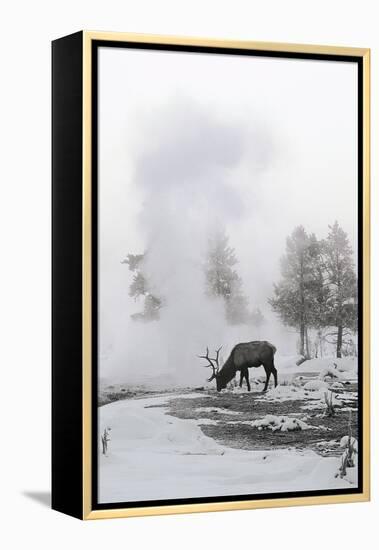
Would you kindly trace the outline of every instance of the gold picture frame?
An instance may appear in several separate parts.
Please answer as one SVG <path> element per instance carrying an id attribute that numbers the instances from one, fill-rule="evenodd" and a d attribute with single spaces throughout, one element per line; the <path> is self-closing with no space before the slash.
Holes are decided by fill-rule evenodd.
<path id="1" fill-rule="evenodd" d="M 62 149 L 69 133 L 81 127 L 81 162 L 74 174 L 77 197 L 68 196 L 64 216 L 68 215 L 69 203 L 77 199 L 81 213 L 76 224 L 82 230 L 74 238 L 80 242 L 81 272 L 76 274 L 76 284 L 81 283 L 76 295 L 81 294 L 81 301 L 75 314 L 80 317 L 81 347 L 73 352 L 74 361 L 71 367 L 72 381 L 64 381 L 62 353 L 66 344 L 60 341 L 61 327 L 57 321 L 54 333 L 54 320 L 64 307 L 57 296 L 59 292 L 67 292 L 65 275 L 59 275 L 63 261 L 57 257 L 55 268 L 55 288 L 53 284 L 53 343 L 56 347 L 55 357 L 53 352 L 53 508 L 83 519 L 97 519 L 261 508 L 368 501 L 370 497 L 370 376 L 369 358 L 370 338 L 370 49 L 360 48 L 182 37 L 108 32 L 84 31 L 53 42 L 53 193 L 71 174 L 64 172 Z M 93 268 L 93 156 L 92 120 L 93 116 L 93 44 L 111 43 L 166 45 L 173 47 L 245 50 L 297 56 L 326 56 L 356 58 L 362 69 L 361 112 L 362 166 L 362 260 L 361 283 L 363 287 L 362 321 L 363 353 L 362 373 L 363 471 L 361 491 L 349 494 L 315 495 L 294 497 L 225 501 L 222 497 L 216 502 L 178 504 L 114 507 L 95 509 L 92 501 L 93 473 L 93 415 L 95 410 L 92 373 L 93 353 L 93 302 L 92 298 Z M 62 90 L 62 81 L 74 71 L 82 75 L 80 83 L 75 84 L 81 88 L 81 111 L 76 102 L 76 129 L 65 128 L 66 135 L 61 135 L 60 117 L 67 116 L 68 110 L 73 108 L 71 101 L 79 101 L 74 92 L 68 91 L 68 99 L 63 108 L 58 97 Z M 60 401 L 59 394 L 70 390 L 78 401 L 70 421 L 80 416 L 81 434 L 74 434 L 63 428 L 66 404 Z M 54 245 L 58 250 L 64 223 L 58 211 L 65 208 L 58 202 L 54 211 L 56 228 Z M 66 479 L 62 477 L 63 468 L 74 473 L 72 483 L 78 483 L 71 503 Z M 72 444 L 74 457 L 67 466 L 64 450 Z M 67 269 L 77 270 L 77 262 L 73 262 Z M 59 113 L 62 108 L 66 110 L 64 115 Z M 55 196 L 66 191 L 58 190 Z M 79 327 L 75 337 L 79 338 Z M 54 287 L 57 293 L 54 299 Z"/>

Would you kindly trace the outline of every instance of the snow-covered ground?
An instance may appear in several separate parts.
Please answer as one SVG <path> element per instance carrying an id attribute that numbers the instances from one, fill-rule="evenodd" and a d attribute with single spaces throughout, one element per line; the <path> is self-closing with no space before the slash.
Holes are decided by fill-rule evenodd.
<path id="1" fill-rule="evenodd" d="M 203 433 L 199 426 L 215 422 L 205 418 L 199 420 L 181 419 L 167 414 L 169 400 L 175 398 L 198 399 L 200 394 L 183 394 L 176 393 L 143 398 L 124 399 L 99 408 L 99 437 L 105 428 L 110 428 L 110 442 L 107 456 L 102 455 L 99 448 L 99 501 L 103 503 L 234 495 L 338 489 L 356 486 L 356 468 L 351 468 L 347 476 L 342 479 L 336 476 L 341 463 L 340 457 L 323 457 L 311 450 L 282 449 L 262 451 L 248 451 L 225 447 Z M 317 360 L 295 368 L 292 363 L 286 367 L 282 365 L 283 371 L 293 375 L 293 383 L 272 389 L 261 398 L 269 400 L 290 400 L 295 392 L 299 400 L 311 394 L 320 401 L 325 390 L 324 382 L 331 384 L 336 379 L 345 379 L 356 376 L 353 361 L 339 359 L 337 367 L 328 360 Z M 314 389 L 305 390 L 296 380 L 299 370 L 320 373 Z M 292 427 L 293 420 L 285 418 L 287 429 L 304 429 L 308 427 L 297 420 L 296 428 Z M 330 367 L 337 373 L 335 379 L 326 372 Z M 233 421 L 232 411 L 227 411 Z M 203 411 L 208 410 L 205 401 Z"/>
<path id="2" fill-rule="evenodd" d="M 291 373 L 306 372 L 320 372 L 326 369 L 332 369 L 341 372 L 347 372 L 352 373 L 356 372 L 357 366 L 357 359 L 354 357 L 345 357 L 341 358 L 329 357 L 311 359 L 304 362 L 299 365 L 296 364 L 301 360 L 301 356 L 296 355 L 292 356 L 287 356 L 276 354 L 275 357 L 275 363 L 279 374 L 286 375 Z"/>

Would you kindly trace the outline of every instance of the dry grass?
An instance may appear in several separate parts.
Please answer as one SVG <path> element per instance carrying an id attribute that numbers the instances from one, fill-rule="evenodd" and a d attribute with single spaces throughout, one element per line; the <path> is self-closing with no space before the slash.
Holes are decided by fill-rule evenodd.
<path id="1" fill-rule="evenodd" d="M 208 419 L 217 421 L 216 425 L 200 425 L 202 430 L 206 435 L 227 446 L 235 448 L 254 450 L 281 448 L 312 449 L 323 455 L 340 455 L 340 450 L 337 445 L 326 449 L 320 447 L 319 442 L 334 440 L 338 441 L 347 433 L 349 421 L 349 411 L 343 409 L 338 405 L 334 405 L 335 415 L 331 417 L 324 416 L 322 409 L 315 411 L 305 411 L 300 408 L 307 402 L 303 400 L 293 401 L 271 402 L 260 399 L 260 394 L 252 393 L 222 393 L 208 392 L 207 398 L 201 397 L 193 399 L 170 399 L 168 414 L 184 419 Z M 308 425 L 318 428 L 303 431 L 289 432 L 273 432 L 266 430 L 261 431 L 247 424 L 239 423 L 243 421 L 250 421 L 262 418 L 268 414 L 296 417 L 305 420 Z M 354 435 L 357 422 L 357 412 L 352 412 L 352 431 Z M 237 415 L 226 414 L 228 410 L 241 414 Z M 218 412 L 217 409 L 224 409 L 226 412 Z M 204 407 L 208 408 L 206 412 L 201 412 Z"/>

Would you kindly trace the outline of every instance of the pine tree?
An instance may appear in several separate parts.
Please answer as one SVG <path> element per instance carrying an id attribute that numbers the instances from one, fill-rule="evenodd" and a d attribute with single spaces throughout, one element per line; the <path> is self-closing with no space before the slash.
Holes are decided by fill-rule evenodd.
<path id="1" fill-rule="evenodd" d="M 232 325 L 241 324 L 246 324 L 249 318 L 248 305 L 248 301 L 247 297 L 243 294 L 243 287 L 242 280 L 238 275 L 233 281 L 231 287 L 231 291 L 230 295 L 226 298 L 225 302 L 225 306 L 226 318 L 227 322 Z"/>
<path id="2" fill-rule="evenodd" d="M 351 337 L 351 333 L 355 333 L 357 329 L 357 279 L 354 266 L 353 251 L 346 234 L 336 221 L 333 226 L 329 226 L 329 233 L 327 237 L 323 242 L 323 265 L 325 272 L 325 279 L 328 290 L 327 298 L 326 325 L 336 327 L 336 357 L 341 357 L 344 343 Z"/>
<path id="3" fill-rule="evenodd" d="M 241 278 L 236 271 L 235 266 L 238 262 L 235 254 L 235 250 L 229 245 L 229 238 L 223 230 L 215 233 L 210 237 L 208 245 L 208 253 L 205 267 L 206 285 L 206 292 L 209 297 L 218 297 L 223 299 L 225 303 L 225 313 L 227 321 L 231 324 L 240 324 L 248 322 L 248 301 L 243 292 L 243 284 Z"/>
<path id="4" fill-rule="evenodd" d="M 323 242 L 318 240 L 314 234 L 309 235 L 309 266 L 311 274 L 308 280 L 308 298 L 309 302 L 308 321 L 309 327 L 314 328 L 319 334 L 327 324 L 327 305 L 329 293 L 329 289 L 326 281 L 323 256 Z"/>
<path id="5" fill-rule="evenodd" d="M 317 313 L 315 313 L 315 305 L 321 290 L 321 282 L 319 276 L 318 264 L 320 255 L 317 240 L 314 235 L 309 236 L 303 226 L 297 226 L 286 242 L 286 253 L 281 260 L 281 272 L 282 278 L 280 282 L 274 285 L 274 296 L 268 301 L 274 311 L 278 314 L 285 325 L 296 328 L 299 332 L 299 351 L 301 355 L 308 358 L 310 356 L 308 336 L 308 329 L 317 324 Z"/>
<path id="6" fill-rule="evenodd" d="M 253 325 L 254 327 L 259 328 L 264 324 L 265 320 L 264 316 L 260 308 L 255 308 L 254 310 L 250 312 L 249 317 L 249 324 Z"/>
<path id="7" fill-rule="evenodd" d="M 237 272 L 233 269 L 237 262 L 234 249 L 229 246 L 229 240 L 224 231 L 214 233 L 209 239 L 208 244 L 208 254 L 205 268 L 206 280 L 206 289 L 209 296 L 226 298 L 231 297 L 233 281 L 238 278 Z"/>
<path id="8" fill-rule="evenodd" d="M 133 272 L 133 278 L 129 288 L 129 296 L 133 297 L 136 301 L 142 296 L 144 300 L 144 307 L 142 312 L 135 313 L 131 315 L 132 320 L 144 321 L 159 320 L 159 312 L 162 306 L 162 300 L 149 292 L 149 286 L 143 268 L 143 261 L 145 257 L 145 254 L 134 255 L 129 253 L 126 258 L 121 263 L 129 265 L 129 270 Z"/>

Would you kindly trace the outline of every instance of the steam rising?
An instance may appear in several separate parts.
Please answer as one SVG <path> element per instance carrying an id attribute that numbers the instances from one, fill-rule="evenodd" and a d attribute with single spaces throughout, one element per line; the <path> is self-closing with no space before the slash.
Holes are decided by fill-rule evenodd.
<path id="1" fill-rule="evenodd" d="M 224 357 L 238 341 L 255 339 L 252 329 L 246 326 L 231 327 L 226 324 L 223 301 L 205 296 L 204 264 L 209 236 L 248 215 L 253 216 L 255 211 L 251 204 L 246 209 L 241 181 L 247 181 L 245 171 L 255 175 L 259 185 L 259 175 L 272 151 L 262 147 L 262 143 L 269 145 L 266 135 L 260 136 L 249 133 L 239 124 L 225 125 L 188 101 L 164 110 L 151 119 L 142 121 L 140 145 L 135 148 L 135 165 L 133 184 L 141 194 L 141 209 L 137 219 L 138 230 L 143 237 L 144 249 L 149 251 L 144 260 L 144 269 L 152 294 L 164 297 L 165 306 L 160 310 L 160 320 L 144 323 L 130 320 L 129 314 L 141 308 L 141 304 L 120 302 L 114 306 L 119 310 L 117 331 L 104 331 L 113 340 L 108 348 L 104 337 L 104 373 L 107 378 L 124 382 L 139 382 L 183 384 L 203 383 L 208 374 L 197 357 L 208 345 L 211 350 L 223 345 Z M 125 291 L 129 285 L 132 274 L 122 267 L 125 272 Z M 147 149 L 145 135 L 155 136 Z M 144 250 L 131 250 L 126 252 L 140 253 Z M 238 243 L 231 243 L 236 248 L 238 258 Z"/>
<path id="2" fill-rule="evenodd" d="M 167 52 L 160 52 L 104 47 L 99 54 L 99 366 L 101 379 L 127 384 L 146 383 L 168 386 L 188 384 L 202 385 L 210 375 L 197 357 L 208 345 L 211 351 L 221 346 L 224 360 L 237 342 L 266 338 L 278 348 L 276 361 L 280 369 L 280 355 L 295 354 L 296 333 L 280 324 L 267 305 L 273 283 L 279 280 L 279 260 L 285 249 L 286 236 L 300 223 L 320 238 L 327 236 L 328 224 L 337 219 L 348 233 L 355 250 L 357 241 L 356 92 L 356 69 L 354 64 Z M 206 298 L 203 269 L 208 238 L 215 231 L 225 230 L 239 262 L 236 266 L 252 309 L 259 306 L 267 321 L 258 329 L 244 325 L 228 326 L 225 321 L 223 302 Z M 143 309 L 142 303 L 135 302 L 128 294 L 133 275 L 122 261 L 128 253 L 141 254 L 147 251 L 144 269 L 153 293 L 165 299 L 159 320 L 146 323 L 132 321 L 130 315 Z"/>

